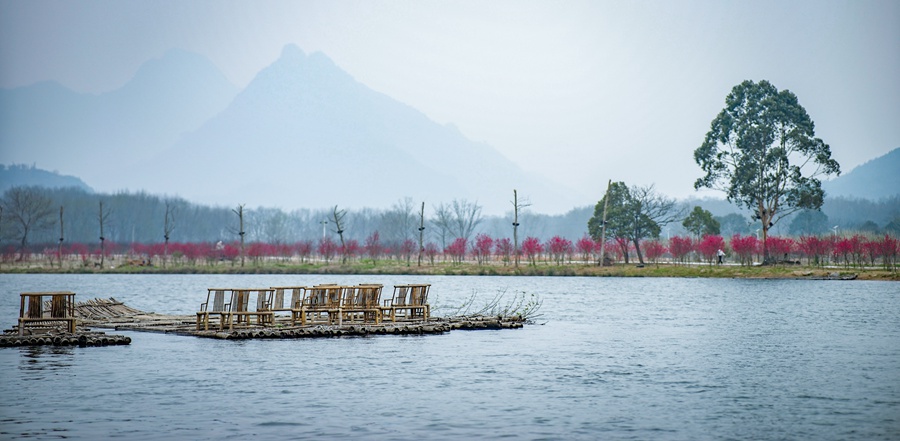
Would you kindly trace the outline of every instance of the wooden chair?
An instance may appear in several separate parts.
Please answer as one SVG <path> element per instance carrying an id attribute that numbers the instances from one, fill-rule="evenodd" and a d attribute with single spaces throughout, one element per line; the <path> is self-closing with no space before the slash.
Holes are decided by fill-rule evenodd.
<path id="1" fill-rule="evenodd" d="M 199 313 L 197 311 L 197 318 L 196 329 L 201 331 L 201 322 L 203 325 L 203 330 L 209 330 L 209 319 L 211 315 L 218 315 L 220 319 L 220 329 L 224 329 L 224 323 L 227 315 L 230 311 L 231 303 L 225 303 L 226 291 L 232 291 L 227 289 L 209 288 L 208 291 L 207 301 L 201 304 Z M 212 309 L 209 309 L 210 296 L 212 296 Z"/>
<path id="2" fill-rule="evenodd" d="M 382 314 L 389 313 L 391 322 L 395 322 L 397 319 L 397 311 L 403 311 L 408 302 L 409 285 L 395 285 L 392 298 L 390 299 L 385 299 L 382 308 Z"/>
<path id="3" fill-rule="evenodd" d="M 309 315 L 309 319 L 313 321 L 318 321 L 324 316 L 328 323 L 334 323 L 339 322 L 341 313 L 341 303 L 344 290 L 342 285 L 331 284 L 319 285 L 309 288 L 306 302 L 303 307 L 303 314 Z M 306 318 L 300 321 L 305 324 Z"/>
<path id="4" fill-rule="evenodd" d="M 234 329 L 235 323 L 239 326 L 251 326 L 251 318 L 255 316 L 257 320 L 257 325 L 264 326 L 274 323 L 274 312 L 270 310 L 271 300 L 271 294 L 274 290 L 267 288 L 254 288 L 250 289 L 232 289 L 231 309 L 226 315 L 226 321 L 230 329 Z M 249 301 L 254 292 L 257 298 L 256 310 L 249 310 Z"/>
<path id="5" fill-rule="evenodd" d="M 384 301 L 384 305 L 380 308 L 383 314 L 389 313 L 392 322 L 400 318 L 408 320 L 422 320 L 427 321 L 430 316 L 430 307 L 427 303 L 427 298 L 430 287 L 430 284 L 407 284 L 405 285 L 395 285 L 392 299 Z"/>
<path id="6" fill-rule="evenodd" d="M 285 311 L 291 311 L 291 322 L 292 326 L 296 326 L 296 322 L 299 321 L 303 324 L 305 324 L 304 304 L 308 288 L 301 286 L 295 286 L 291 287 L 273 287 L 274 293 L 272 312 Z M 290 291 L 291 295 L 289 303 L 286 307 L 284 304 L 286 291 Z"/>
<path id="7" fill-rule="evenodd" d="M 352 321 L 361 320 L 365 323 L 370 322 L 378 324 L 382 319 L 382 311 L 380 307 L 380 298 L 383 285 L 375 284 L 364 284 L 345 288 L 344 303 L 341 307 L 343 318 Z"/>
<path id="8" fill-rule="evenodd" d="M 33 292 L 20 294 L 20 312 L 18 322 L 18 335 L 24 335 L 25 328 L 31 325 L 38 327 L 55 327 L 60 324 L 65 325 L 66 332 L 75 333 L 77 322 L 74 312 L 75 303 L 74 299 L 75 293 L 67 292 Z M 49 317 L 45 317 L 44 302 L 44 297 L 48 297 L 50 305 Z"/>
<path id="9" fill-rule="evenodd" d="M 417 284 L 410 286 L 410 302 L 409 317 L 415 319 L 420 319 L 424 321 L 428 320 L 430 316 L 430 306 L 427 302 L 428 294 L 430 290 L 430 284 Z"/>

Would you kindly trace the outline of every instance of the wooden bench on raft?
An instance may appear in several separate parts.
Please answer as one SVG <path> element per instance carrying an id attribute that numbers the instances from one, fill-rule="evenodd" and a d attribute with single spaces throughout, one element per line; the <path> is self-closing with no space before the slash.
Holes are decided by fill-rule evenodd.
<path id="1" fill-rule="evenodd" d="M 392 299 L 384 299 L 384 305 L 380 308 L 385 316 L 389 315 L 390 321 L 395 322 L 399 318 L 407 320 L 418 320 L 427 321 L 430 316 L 430 306 L 427 302 L 428 294 L 430 290 L 430 284 L 407 284 L 403 285 L 395 285 Z"/>
<path id="2" fill-rule="evenodd" d="M 308 288 L 306 298 L 302 306 L 300 313 L 300 318 L 301 324 L 306 324 L 307 321 L 318 322 L 322 321 L 323 316 L 326 323 L 333 324 L 337 324 L 339 320 L 341 302 L 345 286 L 334 284 L 322 284 Z"/>
<path id="3" fill-rule="evenodd" d="M 291 325 L 295 327 L 298 320 L 301 324 L 305 324 L 305 316 L 303 313 L 303 306 L 306 298 L 308 287 L 302 286 L 285 286 L 283 287 L 271 287 L 274 291 L 274 299 L 272 305 L 272 312 L 278 312 L 287 311 L 291 312 Z M 285 294 L 289 292 L 291 295 L 288 306 L 284 306 L 285 298 Z"/>
<path id="4" fill-rule="evenodd" d="M 209 330 L 209 321 L 211 316 L 219 316 L 219 330 L 232 329 L 236 326 L 251 326 L 251 317 L 256 317 L 256 324 L 262 326 L 274 324 L 274 311 L 272 311 L 272 295 L 274 290 L 270 288 L 208 288 L 207 302 L 203 303 L 197 313 L 196 330 Z M 249 304 L 251 294 L 256 294 L 256 310 L 249 310 Z M 211 309 L 209 305 L 211 295 L 213 300 Z"/>
<path id="5" fill-rule="evenodd" d="M 237 326 L 251 326 L 250 318 L 256 316 L 256 324 L 260 326 L 265 326 L 274 324 L 274 312 L 271 310 L 273 289 L 270 288 L 232 289 L 231 311 L 226 314 L 226 323 L 230 330 L 234 328 L 236 322 Z M 256 310 L 249 310 L 249 302 L 250 298 L 254 293 L 256 296 Z"/>
<path id="6" fill-rule="evenodd" d="M 219 317 L 220 322 L 219 329 L 223 329 L 225 322 L 227 313 L 230 312 L 230 291 L 228 294 L 229 303 L 226 303 L 226 292 L 231 290 L 216 288 L 208 288 L 207 301 L 201 304 L 200 309 L 197 313 L 196 328 L 199 332 L 202 324 L 203 330 L 209 330 L 209 318 L 214 315 Z M 212 297 L 212 306 L 210 309 L 210 297 Z"/>
<path id="7" fill-rule="evenodd" d="M 20 336 L 24 335 L 26 327 L 32 328 L 32 330 L 49 328 L 50 329 L 63 325 L 66 332 L 75 333 L 77 321 L 74 315 L 74 300 L 75 292 L 33 292 L 20 294 L 20 312 L 18 320 L 18 332 Z M 45 311 L 44 297 L 48 298 L 49 311 Z"/>
<path id="8" fill-rule="evenodd" d="M 372 323 L 379 324 L 382 320 L 382 311 L 380 307 L 380 301 L 383 285 L 377 284 L 362 284 L 360 285 L 344 287 L 343 301 L 340 307 L 340 321 L 356 321 L 360 320 L 364 323 Z"/>

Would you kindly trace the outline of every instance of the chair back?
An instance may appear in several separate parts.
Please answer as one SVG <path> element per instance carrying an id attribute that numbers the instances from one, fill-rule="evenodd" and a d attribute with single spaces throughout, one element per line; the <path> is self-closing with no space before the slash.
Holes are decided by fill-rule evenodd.
<path id="1" fill-rule="evenodd" d="M 225 312 L 226 308 L 225 303 L 225 290 L 215 290 L 213 293 L 213 301 L 212 312 Z"/>
<path id="2" fill-rule="evenodd" d="M 295 309 L 299 309 L 303 303 L 306 291 L 306 287 L 293 287 L 292 290 L 290 308 Z"/>
<path id="3" fill-rule="evenodd" d="M 29 297 L 28 302 L 28 307 L 26 315 L 27 318 L 34 319 L 42 318 L 43 312 L 43 298 L 38 295 Z"/>
<path id="4" fill-rule="evenodd" d="M 399 285 L 394 287 L 394 295 L 391 304 L 394 306 L 402 306 L 407 305 L 407 298 L 409 290 L 409 285 Z"/>
<path id="5" fill-rule="evenodd" d="M 421 306 L 427 304 L 428 293 L 430 289 L 430 285 L 426 284 L 422 285 L 415 285 L 411 286 L 410 301 L 410 305 Z"/>

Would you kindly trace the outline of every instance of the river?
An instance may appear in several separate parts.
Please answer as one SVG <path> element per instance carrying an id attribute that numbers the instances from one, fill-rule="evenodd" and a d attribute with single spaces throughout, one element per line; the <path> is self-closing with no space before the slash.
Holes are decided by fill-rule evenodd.
<path id="1" fill-rule="evenodd" d="M 543 302 L 537 322 L 519 330 L 461 331 L 429 336 L 381 336 L 321 339 L 227 341 L 159 334 L 118 332 L 133 338 L 130 346 L 0 348 L 0 439 L 272 439 L 456 440 L 463 439 L 806 439 L 811 440 L 900 439 L 900 284 L 893 282 L 637 278 L 281 275 L 16 275 L 0 274 L 0 324 L 5 329 L 15 324 L 20 291 L 72 290 L 79 300 L 114 297 L 135 308 L 162 313 L 193 314 L 212 286 L 255 287 L 325 283 L 432 283 L 431 302 L 436 314 L 450 314 L 474 294 L 476 307 L 504 292 L 503 304 L 519 293 L 536 294 Z"/>

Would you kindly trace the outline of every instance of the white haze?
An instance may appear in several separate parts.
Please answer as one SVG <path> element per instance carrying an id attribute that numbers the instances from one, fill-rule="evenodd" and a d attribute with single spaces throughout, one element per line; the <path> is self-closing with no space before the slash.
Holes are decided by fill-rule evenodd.
<path id="1" fill-rule="evenodd" d="M 239 89 L 247 86 L 257 73 L 276 60 L 285 44 L 295 44 L 307 53 L 321 51 L 359 82 L 420 111 L 439 124 L 453 124 L 467 138 L 490 145 L 526 171 L 539 173 L 572 189 L 576 205 L 596 202 L 609 178 L 639 185 L 655 184 L 660 192 L 677 197 L 696 195 L 691 184 L 701 173 L 691 157 L 732 87 L 745 79 L 768 79 L 779 88 L 793 90 L 816 124 L 817 135 L 827 142 L 845 171 L 900 145 L 900 3 L 892 1 L 794 1 L 723 2 L 718 0 L 693 2 L 543 1 L 325 1 L 321 2 L 167 1 L 0 2 L 0 87 L 13 88 L 51 79 L 78 92 L 112 91 L 127 83 L 142 64 L 176 47 L 208 57 Z M 103 192 L 134 186 L 126 181 L 96 186 L 88 176 L 80 176 Z M 2 145 L 2 158 L 28 158 L 16 145 Z M 68 173 L 66 162 L 36 164 Z M 532 208 L 545 213 L 565 209 L 547 206 Z"/>

